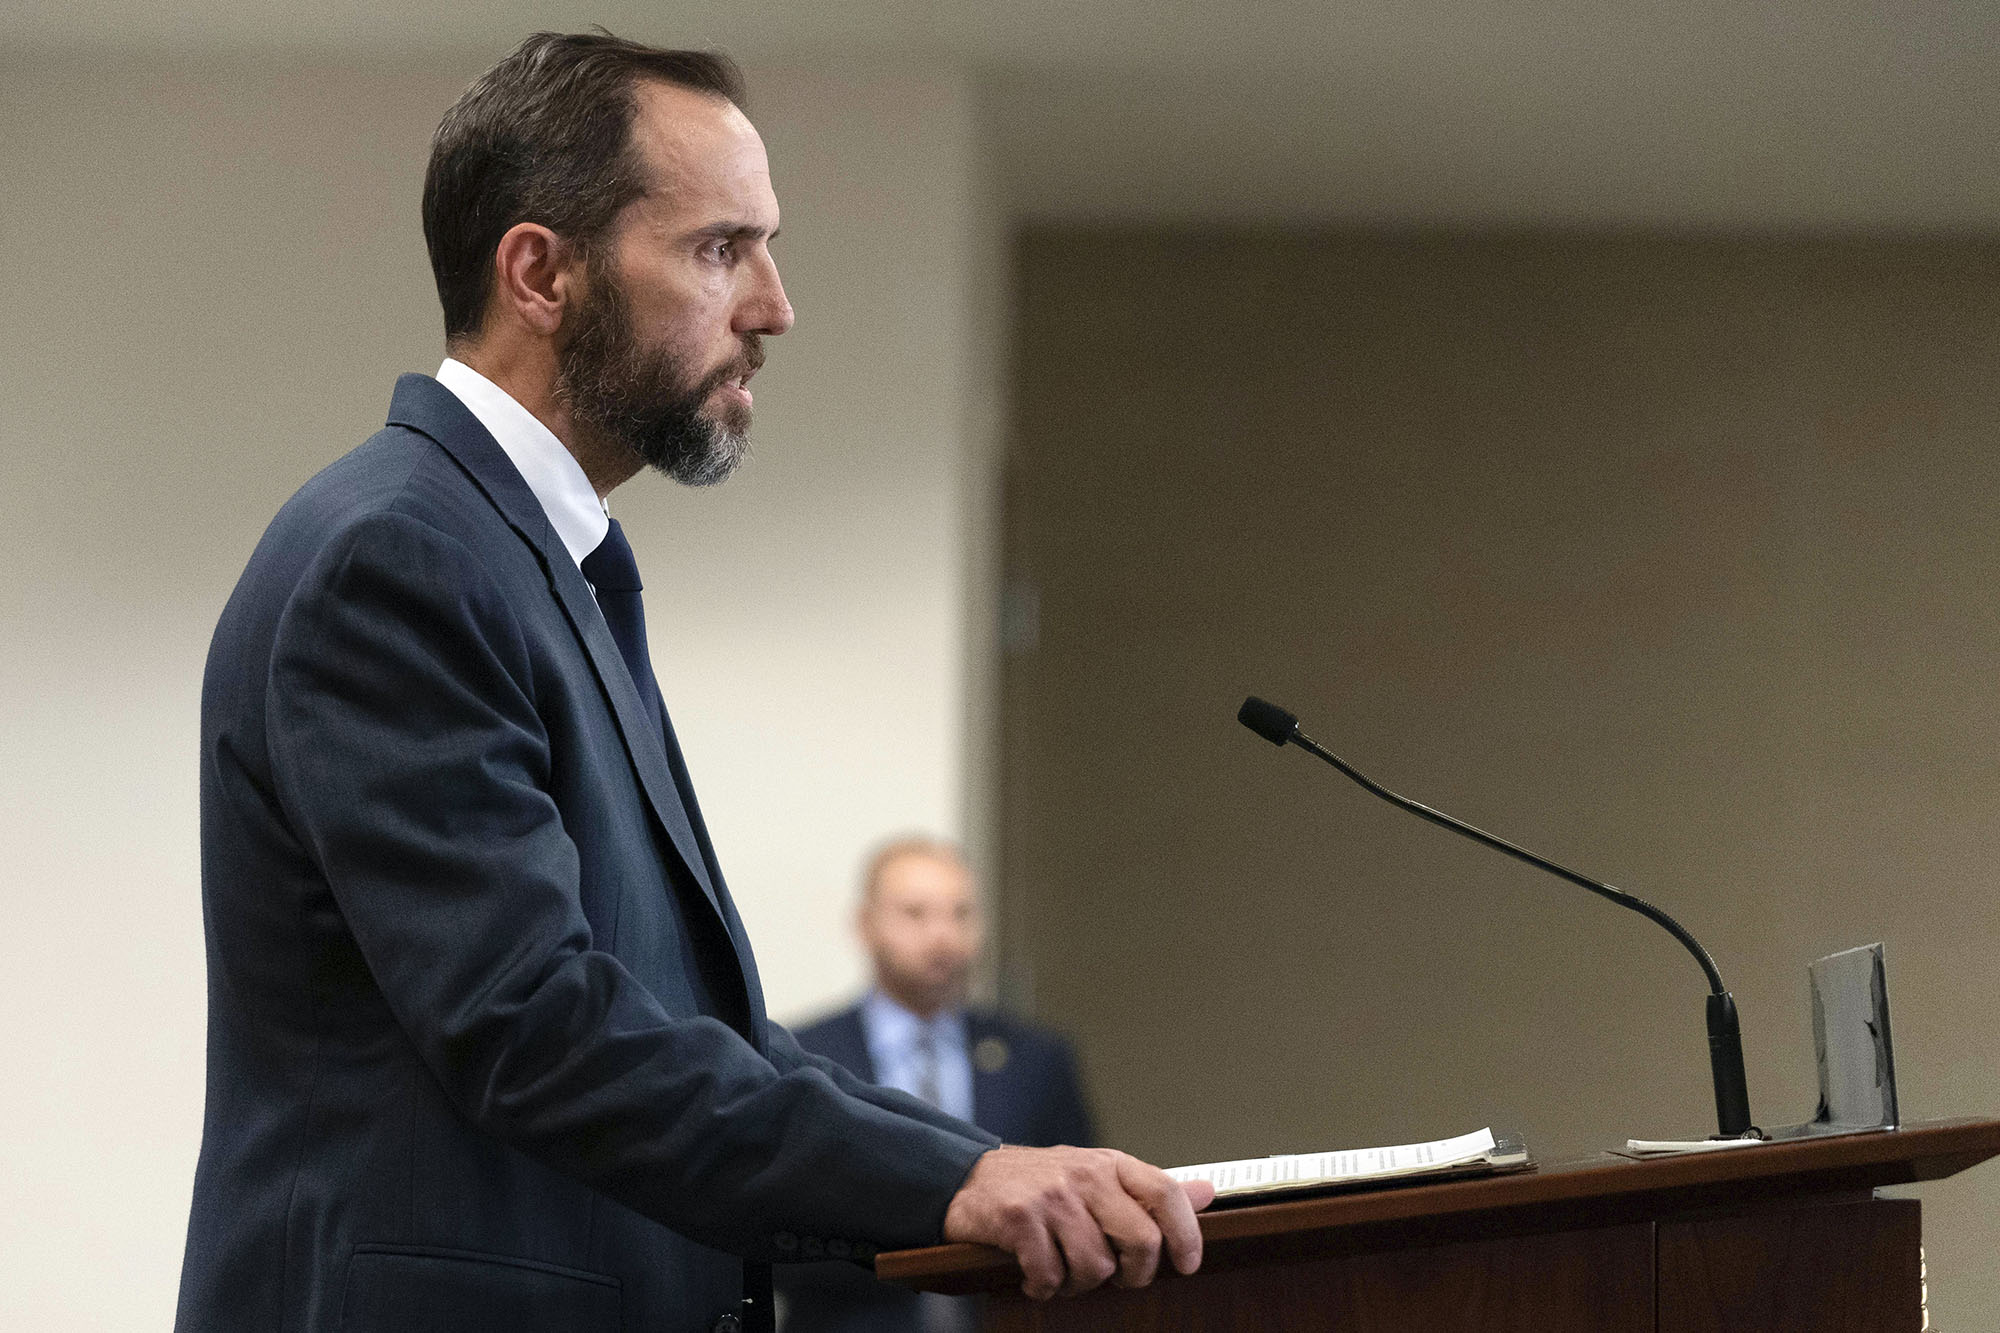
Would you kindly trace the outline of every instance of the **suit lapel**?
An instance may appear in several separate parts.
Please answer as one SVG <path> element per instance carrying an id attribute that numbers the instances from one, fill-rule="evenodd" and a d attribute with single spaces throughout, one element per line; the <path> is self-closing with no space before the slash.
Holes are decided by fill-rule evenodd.
<path id="1" fill-rule="evenodd" d="M 876 1067 L 867 1036 L 867 1030 L 861 1006 L 854 1006 L 837 1016 L 832 1022 L 830 1030 L 834 1037 L 834 1044 L 846 1048 L 833 1054 L 833 1058 L 870 1083 L 880 1083 L 882 1077 Z"/>
<path id="2" fill-rule="evenodd" d="M 1037 1108 L 1043 1083 L 1031 1070 L 1040 1070 L 1040 1062 L 1023 1063 L 1030 1044 L 1003 1016 L 991 1011 L 982 1013 L 968 1012 L 968 1038 L 974 1071 L 973 1080 L 976 1123 L 1010 1142 L 1044 1147 L 1048 1128 Z"/>
<path id="3" fill-rule="evenodd" d="M 761 1017 L 762 1007 L 741 927 L 712 880 L 705 842 L 696 832 L 692 792 L 685 784 L 685 768 L 664 716 L 656 727 L 581 572 L 554 532 L 541 505 L 504 452 L 457 396 L 428 376 L 406 374 L 398 378 L 388 422 L 420 431 L 451 454 L 519 535 L 537 552 L 555 595 L 580 642 L 607 697 L 629 755 L 655 815 L 687 869 L 731 935 L 752 998 L 753 1013 Z"/>
<path id="4" fill-rule="evenodd" d="M 973 1068 L 972 1086 L 974 1123 L 988 1128 L 1007 1119 L 1002 1113 L 1004 1065 L 989 1071 L 978 1057 L 980 1044 L 994 1034 L 991 1024 L 981 1014 L 968 1010 L 966 1014 L 967 1052 Z"/>
<path id="5" fill-rule="evenodd" d="M 653 724 L 649 702 L 642 700 L 586 581 L 564 550 L 561 561 L 545 555 L 553 589 L 609 697 L 621 734 L 657 817 L 686 866 L 714 908 L 727 919 L 704 856 L 669 753 L 665 718 Z"/>
<path id="6" fill-rule="evenodd" d="M 768 1018 L 753 952 L 719 866 L 671 720 L 662 703 L 659 733 L 663 740 L 669 772 L 680 795 L 690 837 L 696 847 L 709 884 L 711 900 L 716 903 L 737 952 L 758 1049 L 765 1049 L 769 1037 L 765 1029 Z"/>

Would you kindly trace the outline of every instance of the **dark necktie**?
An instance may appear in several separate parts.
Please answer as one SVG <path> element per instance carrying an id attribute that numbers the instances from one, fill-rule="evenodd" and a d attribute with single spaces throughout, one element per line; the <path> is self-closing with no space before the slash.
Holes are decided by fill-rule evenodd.
<path id="1" fill-rule="evenodd" d="M 642 584 L 632 550 L 617 520 L 611 518 L 605 538 L 581 563 L 581 570 L 593 589 L 600 609 L 625 662 L 641 700 L 663 740 L 667 737 L 664 703 L 650 664 L 641 594 Z M 768 1263 L 745 1263 L 745 1311 L 740 1326 L 753 1333 L 773 1328 L 772 1280 Z M 685 824 L 689 820 L 686 810 L 676 803 L 671 813 Z M 678 763 L 676 746 L 668 741 L 669 763 Z M 686 830 L 689 843 L 696 841 L 690 826 Z"/>
<path id="2" fill-rule="evenodd" d="M 624 660 L 641 699 L 658 728 L 661 724 L 662 700 L 649 658 L 641 595 L 642 585 L 634 556 L 617 520 L 612 518 L 605 538 L 581 563 L 582 572 L 592 586 L 601 611 Z"/>

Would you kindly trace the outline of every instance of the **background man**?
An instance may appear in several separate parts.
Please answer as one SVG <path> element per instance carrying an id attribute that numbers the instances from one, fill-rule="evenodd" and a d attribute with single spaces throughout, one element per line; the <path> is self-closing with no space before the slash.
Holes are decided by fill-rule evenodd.
<path id="1" fill-rule="evenodd" d="M 447 113 L 435 136 L 423 197 L 424 228 L 445 317 L 447 358 L 436 376 L 399 380 L 385 429 L 306 484 L 272 522 L 223 612 L 204 676 L 200 759 L 204 914 L 210 977 L 208 1096 L 178 1318 L 183 1330 L 730 1330 L 770 1326 L 769 1262 L 954 1239 L 990 1242 L 1018 1255 L 1032 1295 L 1150 1280 L 1163 1248 L 1183 1271 L 1200 1259 L 1193 1208 L 1208 1198 L 1119 1153 L 995 1148 L 995 1136 L 807 1053 L 766 1017 L 755 962 L 716 858 L 648 660 L 636 562 L 603 497 L 647 465 L 690 486 L 721 481 L 743 455 L 763 343 L 794 320 L 768 245 L 780 225 L 765 154 L 726 60 L 592 36 L 536 35 L 481 78 Z"/>
<path id="2" fill-rule="evenodd" d="M 938 840 L 910 838 L 888 843 L 871 857 L 864 874 L 856 927 L 872 963 L 873 988 L 859 1003 L 797 1032 L 801 1047 L 832 1059 L 868 1081 L 900 1089 L 996 1134 L 1009 1144 L 1091 1146 L 1095 1138 L 1071 1051 L 1060 1034 L 966 1004 L 969 976 L 982 946 L 983 926 L 973 879 L 958 848 Z M 916 1293 L 874 1282 L 850 1266 L 821 1264 L 784 1274 L 788 1333 L 924 1330 L 929 1333 L 975 1326 L 974 1302 Z"/>

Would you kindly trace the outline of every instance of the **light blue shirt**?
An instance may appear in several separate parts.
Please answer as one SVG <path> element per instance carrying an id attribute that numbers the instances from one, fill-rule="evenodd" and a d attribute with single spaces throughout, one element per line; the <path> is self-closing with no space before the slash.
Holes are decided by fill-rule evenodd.
<path id="1" fill-rule="evenodd" d="M 921 1034 L 928 1027 L 936 1053 L 939 1108 L 967 1122 L 973 1119 L 973 1075 L 963 1012 L 948 1009 L 927 1022 L 878 991 L 872 989 L 861 1004 L 860 1018 L 877 1082 L 918 1096 L 920 1083 L 918 1046 Z"/>

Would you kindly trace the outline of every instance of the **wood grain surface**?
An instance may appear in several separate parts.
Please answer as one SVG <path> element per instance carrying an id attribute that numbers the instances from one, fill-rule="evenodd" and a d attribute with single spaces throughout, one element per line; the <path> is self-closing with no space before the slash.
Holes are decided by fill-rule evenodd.
<path id="1" fill-rule="evenodd" d="M 1826 1202 L 1863 1200 L 1877 1187 L 1943 1178 L 2000 1153 L 2000 1120 L 1969 1119 L 1916 1124 L 1897 1131 L 1769 1144 L 1743 1150 L 1641 1161 L 1606 1155 L 1545 1165 L 1536 1173 L 1327 1196 L 1210 1212 L 1201 1218 L 1205 1247 L 1203 1282 L 1237 1268 L 1555 1232 L 1601 1228 Z M 882 1254 L 876 1261 L 877 1276 L 924 1290 L 1015 1292 L 1021 1277 L 1010 1256 L 982 1246 L 950 1245 Z M 1163 1291 L 1183 1280 L 1170 1275 L 1160 1281 Z"/>

